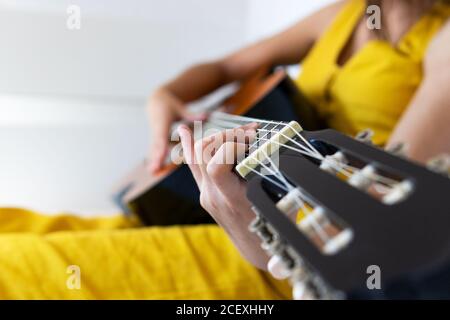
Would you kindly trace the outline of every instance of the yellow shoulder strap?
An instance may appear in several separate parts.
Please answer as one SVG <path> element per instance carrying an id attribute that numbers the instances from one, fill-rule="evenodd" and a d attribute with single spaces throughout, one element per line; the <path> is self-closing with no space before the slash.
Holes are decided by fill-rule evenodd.
<path id="1" fill-rule="evenodd" d="M 329 27 L 318 41 L 316 45 L 318 47 L 322 47 L 322 44 L 326 45 L 326 50 L 322 50 L 323 53 L 328 55 L 329 58 L 337 59 L 336 55 L 338 55 L 351 37 L 357 24 L 361 18 L 365 11 L 365 0 L 348 0 L 347 3 L 336 17 Z"/>

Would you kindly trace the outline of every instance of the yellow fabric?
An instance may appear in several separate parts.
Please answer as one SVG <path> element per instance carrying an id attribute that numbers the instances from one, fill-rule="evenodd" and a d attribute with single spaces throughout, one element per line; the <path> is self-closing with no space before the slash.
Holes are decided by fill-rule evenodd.
<path id="1" fill-rule="evenodd" d="M 303 62 L 302 71 L 297 82 L 304 93 L 317 107 L 319 112 L 331 127 L 350 135 L 354 135 L 359 131 L 370 128 L 375 132 L 374 141 L 378 144 L 386 143 L 391 132 L 414 95 L 423 78 L 422 63 L 428 44 L 450 16 L 450 5 L 439 1 L 413 26 L 395 47 L 383 40 L 371 40 L 342 67 L 337 63 L 340 54 L 350 39 L 357 24 L 364 15 L 366 7 L 364 0 L 350 0 L 316 44 Z"/>
<path id="2" fill-rule="evenodd" d="M 52 215 L 41 215 L 29 210 L 13 208 L 0 208 L 0 234 L 5 233 L 21 233 L 28 232 L 38 234 L 45 234 L 55 232 L 67 231 L 100 230 L 123 229 L 137 227 L 141 225 L 138 219 L 134 217 L 126 217 L 122 215 L 117 215 L 105 218 L 99 217 L 94 217 L 88 219 L 73 215 L 66 214 Z"/>
<path id="3" fill-rule="evenodd" d="M 105 218 L 86 219 L 65 215 L 55 217 L 40 215 L 29 211 L 16 209 L 0 209 L 0 299 L 290 299 L 290 288 L 287 283 L 273 280 L 269 275 L 254 268 L 243 259 L 221 229 L 216 226 L 153 228 L 137 228 L 137 221 L 120 216 Z M 73 272 L 70 266 L 79 266 L 81 289 L 73 288 Z"/>

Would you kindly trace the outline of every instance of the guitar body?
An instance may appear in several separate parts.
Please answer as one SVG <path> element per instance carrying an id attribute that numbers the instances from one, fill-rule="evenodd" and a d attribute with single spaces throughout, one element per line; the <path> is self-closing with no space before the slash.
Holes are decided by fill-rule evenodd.
<path id="1" fill-rule="evenodd" d="M 189 169 L 186 165 L 175 165 L 169 163 L 165 168 L 155 175 L 150 174 L 143 163 L 139 166 L 122 181 L 114 193 L 117 202 L 125 212 L 131 212 L 137 215 L 146 226 L 214 223 L 212 219 L 201 207 L 199 203 L 199 191 Z M 271 72 L 264 69 L 242 83 L 239 90 L 222 104 L 221 109 L 227 113 L 277 121 L 289 121 L 296 118 L 304 127 L 310 130 L 315 130 L 322 127 L 312 107 L 302 95 L 295 84 L 281 68 Z"/>

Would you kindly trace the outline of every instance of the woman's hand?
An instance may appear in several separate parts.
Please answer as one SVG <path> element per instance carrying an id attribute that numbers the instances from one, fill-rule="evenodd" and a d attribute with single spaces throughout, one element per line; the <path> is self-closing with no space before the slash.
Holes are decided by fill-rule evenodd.
<path id="1" fill-rule="evenodd" d="M 249 144 L 256 135 L 257 124 L 250 124 L 236 129 L 224 131 L 212 136 L 205 138 L 194 143 L 193 134 L 187 126 L 181 125 L 178 129 L 182 144 L 184 157 L 192 172 L 200 191 L 200 203 L 225 230 L 244 256 L 256 266 L 265 270 L 268 258 L 261 248 L 259 239 L 248 231 L 248 226 L 255 216 L 251 208 L 251 204 L 246 196 L 246 183 L 233 172 L 237 159 L 242 159 Z"/>
<path id="2" fill-rule="evenodd" d="M 160 88 L 150 97 L 147 108 L 150 126 L 153 140 L 151 145 L 149 157 L 150 161 L 149 168 L 152 172 L 158 171 L 164 164 L 168 151 L 171 126 L 175 121 L 182 120 L 191 121 L 202 120 L 206 117 L 203 114 L 197 115 L 190 114 L 186 109 L 184 103 L 174 95 L 167 88 Z"/>

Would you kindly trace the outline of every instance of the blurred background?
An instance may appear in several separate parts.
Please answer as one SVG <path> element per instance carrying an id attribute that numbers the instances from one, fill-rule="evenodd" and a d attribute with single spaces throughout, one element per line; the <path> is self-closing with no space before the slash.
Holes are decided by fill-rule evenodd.
<path id="1" fill-rule="evenodd" d="M 119 210 L 110 199 L 111 189 L 122 176 L 146 156 L 150 140 L 145 111 L 146 99 L 154 88 L 193 63 L 216 58 L 282 29 L 332 0 L 299 1 L 294 0 L 69 0 L 0 0 L 0 205 L 29 208 L 50 213 L 71 212 L 86 215 L 115 213 Z M 81 30 L 69 30 L 66 25 L 69 14 L 66 9 L 71 5 L 77 5 L 81 10 Z"/>

